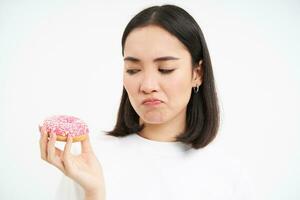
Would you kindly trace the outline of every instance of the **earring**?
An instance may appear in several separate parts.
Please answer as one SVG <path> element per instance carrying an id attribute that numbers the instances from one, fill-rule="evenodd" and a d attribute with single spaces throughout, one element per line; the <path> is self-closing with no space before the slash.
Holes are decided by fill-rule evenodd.
<path id="1" fill-rule="evenodd" d="M 199 87 L 200 85 L 197 86 L 196 84 L 196 87 L 193 87 L 194 93 L 197 93 L 199 91 Z"/>

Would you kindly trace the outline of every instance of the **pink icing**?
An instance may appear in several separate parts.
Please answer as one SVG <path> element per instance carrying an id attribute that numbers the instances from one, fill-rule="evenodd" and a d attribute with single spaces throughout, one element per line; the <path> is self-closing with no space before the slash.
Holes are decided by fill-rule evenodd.
<path id="1" fill-rule="evenodd" d="M 44 120 L 43 125 L 48 133 L 54 133 L 57 135 L 65 136 L 69 135 L 72 137 L 80 136 L 86 134 L 88 134 L 89 130 L 87 125 L 85 122 L 78 118 L 73 116 L 63 115 L 55 115 L 50 117 L 49 117 Z"/>

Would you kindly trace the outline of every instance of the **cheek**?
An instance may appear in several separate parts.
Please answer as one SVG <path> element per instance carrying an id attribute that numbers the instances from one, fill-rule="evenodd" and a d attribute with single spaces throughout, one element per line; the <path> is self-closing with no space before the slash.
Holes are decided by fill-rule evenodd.
<path id="1" fill-rule="evenodd" d="M 130 78 L 129 78 L 125 76 L 123 79 L 123 84 L 126 90 L 129 95 L 132 95 L 133 91 L 135 91 L 136 84 L 135 81 Z"/>
<path id="2" fill-rule="evenodd" d="M 167 91 L 167 94 L 170 101 L 171 101 L 171 105 L 175 106 L 186 105 L 189 100 L 191 92 L 191 82 L 189 78 L 190 77 L 184 76 L 188 73 L 178 73 L 178 75 L 173 77 L 173 78 L 168 80 L 167 84 L 165 84 L 165 91 Z"/>
<path id="3" fill-rule="evenodd" d="M 135 80 L 129 77 L 124 77 L 123 80 L 123 85 L 125 89 L 126 90 L 130 101 L 133 107 L 135 107 L 135 97 L 136 99 L 138 94 L 137 90 L 138 92 L 138 87 L 137 80 Z"/>

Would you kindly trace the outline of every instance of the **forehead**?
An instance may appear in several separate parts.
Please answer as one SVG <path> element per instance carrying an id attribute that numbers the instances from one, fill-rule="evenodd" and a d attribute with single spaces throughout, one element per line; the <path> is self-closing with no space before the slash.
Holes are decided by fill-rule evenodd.
<path id="1" fill-rule="evenodd" d="M 153 59 L 162 56 L 170 55 L 178 57 L 183 57 L 188 55 L 189 53 L 186 48 L 176 37 L 172 35 L 164 29 L 158 26 L 150 25 L 145 27 L 133 29 L 129 34 L 124 45 L 124 56 L 131 56 L 138 57 L 141 59 Z"/>

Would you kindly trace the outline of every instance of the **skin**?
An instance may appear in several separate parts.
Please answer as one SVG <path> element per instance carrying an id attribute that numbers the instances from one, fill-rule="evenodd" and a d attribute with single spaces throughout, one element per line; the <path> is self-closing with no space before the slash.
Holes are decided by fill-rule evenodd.
<path id="1" fill-rule="evenodd" d="M 124 61 L 123 84 L 128 94 L 132 106 L 140 118 L 140 124 L 145 123 L 145 128 L 138 134 L 150 140 L 163 141 L 175 141 L 175 136 L 184 131 L 185 127 L 186 111 L 193 87 L 199 86 L 202 83 L 201 66 L 202 61 L 200 61 L 192 73 L 192 59 L 190 54 L 186 47 L 174 36 L 161 27 L 153 25 L 148 26 L 132 30 L 126 40 L 124 47 Z M 164 102 L 155 106 L 147 106 L 141 103 L 145 98 L 157 98 Z M 154 61 L 155 58 L 161 57 L 170 56 L 179 58 L 175 60 L 166 60 Z M 174 70 L 166 74 L 164 70 Z M 127 59 L 132 56 L 138 60 Z"/>
<path id="2" fill-rule="evenodd" d="M 39 130 L 41 134 L 40 141 L 40 148 L 41 158 L 50 164 L 56 167 L 66 175 L 82 186 L 85 192 L 85 200 L 105 200 L 105 187 L 103 174 L 101 165 L 97 159 L 92 149 L 92 148 L 88 134 L 86 140 L 81 141 L 81 154 L 77 155 L 73 155 L 71 152 L 72 141 L 72 137 L 68 137 L 68 138 L 63 151 L 55 146 L 57 136 L 55 134 L 51 134 L 49 139 L 48 136 L 49 135 L 46 131 L 42 126 L 39 126 Z"/>
<path id="3" fill-rule="evenodd" d="M 140 123 L 145 123 L 145 128 L 139 134 L 143 137 L 153 140 L 162 141 L 175 141 L 175 136 L 183 131 L 185 127 L 186 109 L 193 87 L 199 86 L 202 82 L 201 69 L 201 60 L 192 73 L 191 56 L 183 44 L 176 38 L 163 29 L 157 26 L 148 26 L 146 27 L 134 29 L 128 36 L 124 48 L 124 58 L 131 56 L 139 59 L 141 61 L 129 61 L 125 59 L 124 64 L 123 83 L 133 107 L 140 117 Z M 81 141 L 81 154 L 75 155 L 71 154 L 72 138 L 69 137 L 65 145 L 64 150 L 55 147 L 56 138 L 55 134 L 48 138 L 48 134 L 42 127 L 38 127 L 41 134 L 40 141 L 40 146 L 41 158 L 50 164 L 56 167 L 66 175 L 81 185 L 85 191 L 85 200 L 98 199 L 96 200 L 105 199 L 105 185 L 101 166 L 94 153 L 88 135 L 86 140 Z M 147 106 L 142 104 L 142 101 L 147 98 L 157 98 L 161 100 L 161 104 L 154 106 Z M 179 58 L 176 60 L 153 61 L 155 58 L 169 56 Z M 174 70 L 166 75 L 163 70 Z M 135 73 L 130 75 L 128 69 Z"/>

